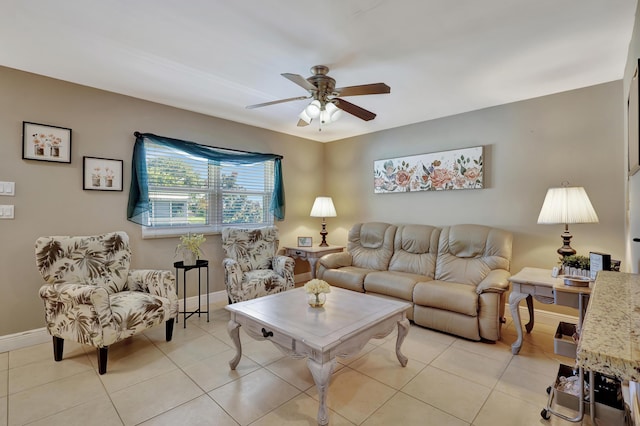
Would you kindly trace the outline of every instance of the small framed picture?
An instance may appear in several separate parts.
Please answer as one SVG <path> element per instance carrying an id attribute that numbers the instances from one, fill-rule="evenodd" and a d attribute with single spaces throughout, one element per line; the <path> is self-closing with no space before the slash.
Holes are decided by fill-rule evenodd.
<path id="1" fill-rule="evenodd" d="M 71 163 L 71 129 L 60 127 L 27 122 L 23 122 L 22 158 L 26 159 L 52 162 Z"/>
<path id="2" fill-rule="evenodd" d="M 113 191 L 123 191 L 123 160 L 100 158 L 83 156 L 83 190 Z"/>
<path id="3" fill-rule="evenodd" d="M 298 237 L 298 247 L 312 247 L 312 237 Z"/>

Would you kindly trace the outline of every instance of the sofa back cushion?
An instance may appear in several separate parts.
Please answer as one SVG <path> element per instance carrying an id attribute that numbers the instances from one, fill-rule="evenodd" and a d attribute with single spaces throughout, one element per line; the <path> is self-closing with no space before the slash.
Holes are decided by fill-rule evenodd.
<path id="1" fill-rule="evenodd" d="M 358 223 L 353 226 L 349 232 L 347 248 L 352 257 L 352 266 L 369 269 L 380 270 L 387 270 L 393 252 L 394 238 L 397 227 L 388 223 L 374 222 Z"/>
<path id="2" fill-rule="evenodd" d="M 473 285 L 478 285 L 492 270 L 499 269 L 509 270 L 512 250 L 512 233 L 482 225 L 455 225 L 442 228 L 439 238 L 435 277 L 438 280 Z"/>
<path id="3" fill-rule="evenodd" d="M 243 272 L 262 269 L 272 269 L 272 261 L 277 252 L 279 244 L 279 232 L 277 226 L 269 226 L 260 228 L 237 228 L 235 227 L 223 228 L 222 233 L 222 245 L 227 257 L 236 260 L 239 264 Z"/>
<path id="4" fill-rule="evenodd" d="M 433 279 L 435 275 L 436 258 L 440 233 L 440 229 L 429 225 L 399 225 L 395 235 L 394 248 L 394 252 L 389 265 L 389 270 L 422 275 Z"/>
<path id="5" fill-rule="evenodd" d="M 41 237 L 36 240 L 35 252 L 36 258 L 36 265 L 44 280 L 51 284 L 68 283 L 101 286 L 106 289 L 110 294 L 125 290 L 129 271 L 131 254 L 128 235 L 124 232 L 112 232 L 106 234 L 91 236 L 61 236 Z"/>

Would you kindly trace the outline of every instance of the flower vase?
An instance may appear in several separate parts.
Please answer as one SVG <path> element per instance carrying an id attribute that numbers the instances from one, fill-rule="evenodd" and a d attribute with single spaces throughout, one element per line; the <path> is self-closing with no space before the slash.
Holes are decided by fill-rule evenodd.
<path id="1" fill-rule="evenodd" d="M 189 250 L 183 250 L 183 265 L 185 266 L 189 266 L 196 265 L 197 261 L 197 257 L 196 254 Z"/>
<path id="2" fill-rule="evenodd" d="M 326 301 L 326 294 L 324 293 L 309 293 L 307 299 L 308 303 L 311 307 L 318 308 L 323 307 Z"/>

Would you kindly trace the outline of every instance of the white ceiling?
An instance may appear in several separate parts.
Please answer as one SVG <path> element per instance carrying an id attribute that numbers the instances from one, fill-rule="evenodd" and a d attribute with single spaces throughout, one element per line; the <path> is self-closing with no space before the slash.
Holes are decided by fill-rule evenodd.
<path id="1" fill-rule="evenodd" d="M 317 141 L 331 141 L 468 111 L 622 79 L 636 11 L 636 0 L 193 0 L 0 0 L 0 65 L 127 95 Z M 309 76 L 311 65 L 325 64 L 339 87 L 379 82 L 389 84 L 392 93 L 344 98 L 379 115 L 368 123 L 348 114 L 320 131 L 317 125 L 297 128 L 297 115 L 309 101 L 301 100 L 250 110 L 244 106 L 308 94 L 305 90 L 279 75 L 285 72 Z"/>

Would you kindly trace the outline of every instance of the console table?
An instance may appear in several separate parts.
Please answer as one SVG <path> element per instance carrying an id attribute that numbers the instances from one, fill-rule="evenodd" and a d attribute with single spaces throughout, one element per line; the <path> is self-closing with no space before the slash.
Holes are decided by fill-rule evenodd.
<path id="1" fill-rule="evenodd" d="M 177 271 L 181 269 L 183 272 L 182 282 L 183 286 L 183 311 L 178 313 L 178 319 L 181 312 L 183 315 L 183 328 L 186 328 L 186 320 L 193 315 L 197 313 L 199 317 L 203 313 L 207 313 L 207 322 L 209 322 L 209 275 L 208 260 L 204 260 L 198 259 L 195 265 L 184 265 L 183 261 L 174 262 L 174 266 L 176 269 L 176 293 L 179 289 L 180 275 Z M 193 269 L 198 269 L 198 309 L 193 311 L 186 311 L 186 272 Z M 202 293 L 201 280 L 201 274 L 202 268 L 206 268 L 206 295 L 207 309 L 203 310 L 201 306 L 201 297 Z"/>
<path id="2" fill-rule="evenodd" d="M 329 246 L 325 247 L 315 246 L 310 247 L 284 247 L 286 256 L 292 257 L 296 259 L 307 260 L 310 265 L 312 278 L 316 278 L 316 264 L 319 258 L 327 254 L 342 252 L 344 248 L 343 246 Z"/>
<path id="3" fill-rule="evenodd" d="M 577 308 L 581 313 L 584 308 L 582 295 L 588 295 L 591 291 L 590 287 L 578 287 L 565 285 L 562 276 L 553 278 L 551 270 L 530 267 L 526 267 L 508 279 L 512 284 L 512 290 L 509 297 L 509 307 L 518 336 L 516 342 L 512 344 L 512 354 L 518 355 L 523 342 L 523 333 L 519 309 L 519 302 L 526 299 L 530 320 L 525 326 L 527 333 L 530 333 L 534 325 L 533 298 L 545 304 L 550 304 L 554 303 Z"/>

